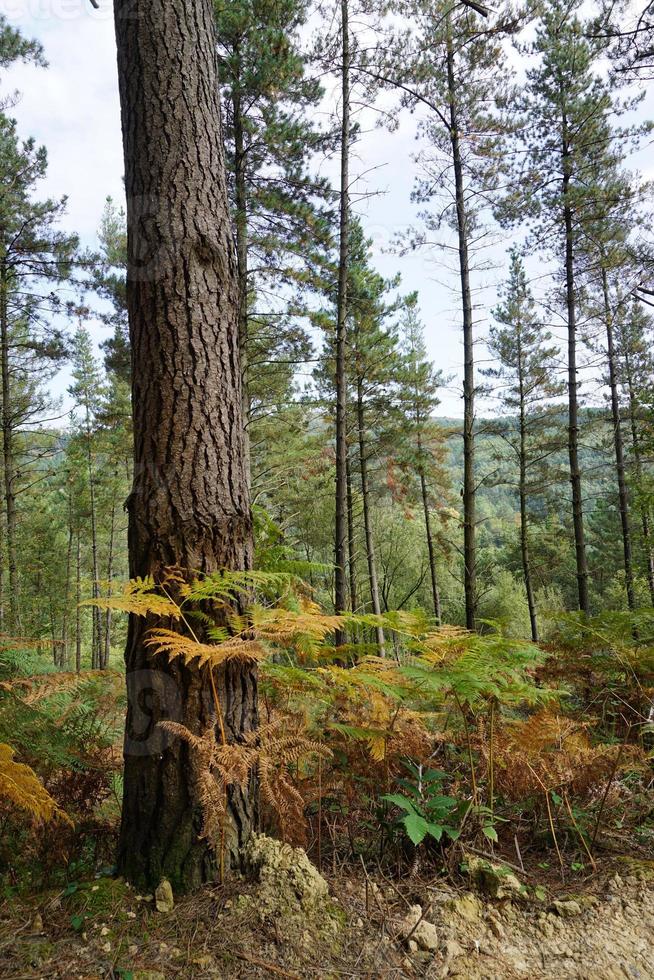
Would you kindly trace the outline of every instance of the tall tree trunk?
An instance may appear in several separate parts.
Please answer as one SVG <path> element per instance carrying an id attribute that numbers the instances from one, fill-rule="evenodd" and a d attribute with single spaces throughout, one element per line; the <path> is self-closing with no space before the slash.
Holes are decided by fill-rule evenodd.
<path id="1" fill-rule="evenodd" d="M 249 450 L 249 435 L 248 426 L 250 415 L 250 403 L 248 387 L 248 233 L 245 135 L 241 91 L 236 83 L 232 95 L 233 128 L 234 132 L 234 176 L 235 210 L 234 221 L 236 245 L 238 292 L 238 329 L 241 376 L 242 407 L 246 445 L 247 478 L 250 483 Z M 238 76 L 240 79 L 240 52 L 237 44 L 234 53 L 239 62 Z"/>
<path id="2" fill-rule="evenodd" d="M 632 542 L 629 498 L 625 470 L 624 449 L 618 387 L 618 372 L 614 339 L 613 318 L 611 308 L 606 268 L 602 264 L 602 282 L 609 374 L 609 380 L 615 456 L 618 487 L 625 576 L 625 586 L 629 610 L 635 610 L 635 605 Z"/>
<path id="3" fill-rule="evenodd" d="M 72 517 L 72 495 L 69 489 L 68 502 L 68 539 L 66 555 L 66 564 L 64 598 L 64 605 L 62 619 L 61 641 L 62 661 L 62 666 L 66 666 L 69 661 L 69 630 L 71 595 L 71 585 L 72 563 L 74 536 L 74 531 Z"/>
<path id="4" fill-rule="evenodd" d="M 367 462 L 367 454 L 365 420 L 365 414 L 362 378 L 357 378 L 357 416 L 362 502 L 366 548 L 372 606 L 375 616 L 381 616 L 381 607 L 371 520 Z M 382 626 L 378 625 L 375 630 L 380 657 L 385 655 L 385 638 Z"/>
<path id="5" fill-rule="evenodd" d="M 14 456 L 14 423 L 12 411 L 9 352 L 8 293 L 9 286 L 7 268 L 3 265 L 0 271 L 0 369 L 2 377 L 2 428 L 3 464 L 6 522 L 6 544 L 9 586 L 9 632 L 19 634 L 21 630 L 20 615 L 20 586 L 19 582 L 16 538 L 17 532 L 16 491 L 16 470 Z"/>
<path id="6" fill-rule="evenodd" d="M 568 343 L 568 400 L 569 404 L 568 443 L 576 564 L 579 609 L 586 614 L 590 613 L 588 582 L 588 571 L 584 531 L 583 499 L 579 458 L 579 438 L 576 315 L 574 268 L 574 241 L 572 207 L 570 200 L 570 153 L 567 131 L 567 120 L 564 115 L 562 154 L 563 176 L 562 186 L 565 244 L 565 271 Z"/>
<path id="7" fill-rule="evenodd" d="M 92 599 L 98 599 L 100 594 L 99 554 L 96 504 L 96 493 L 92 441 L 90 408 L 88 403 L 85 407 L 86 413 L 86 441 L 87 471 L 89 487 L 91 532 L 92 570 Z M 99 669 L 102 665 L 102 621 L 101 610 L 94 605 L 92 609 L 92 619 L 93 627 L 92 636 L 91 663 L 92 669 Z"/>
<path id="8" fill-rule="evenodd" d="M 124 151 L 128 233 L 127 291 L 132 357 L 135 479 L 128 503 L 130 576 L 161 578 L 172 565 L 184 576 L 252 566 L 252 528 L 247 477 L 239 353 L 237 269 L 228 209 L 222 141 L 212 0 L 137 0 L 137 17 L 132 0 L 115 0 L 115 16 Z M 128 699 L 123 807 L 118 852 L 119 873 L 141 886 L 153 887 L 165 875 L 176 889 L 189 889 L 216 876 L 216 859 L 202 832 L 196 784 L 186 742 L 165 739 L 156 723 L 172 716 L 198 734 L 217 722 L 209 675 L 177 661 L 151 660 L 144 644 L 151 620 L 131 616 L 126 651 Z M 226 737 L 233 742 L 257 727 L 257 676 L 254 668 L 232 660 L 216 676 Z M 236 863 L 256 820 L 256 796 L 252 789 L 228 792 L 225 848 L 229 863 Z"/>
<path id="9" fill-rule="evenodd" d="M 465 197 L 463 166 L 461 154 L 453 44 L 448 19 L 447 48 L 447 70 L 450 123 L 450 137 L 454 174 L 460 280 L 462 304 L 464 360 L 464 417 L 463 430 L 464 452 L 463 504 L 464 520 L 464 579 L 466 626 L 471 630 L 476 628 L 478 601 L 476 575 L 477 570 L 476 537 L 475 438 L 474 428 L 475 412 L 474 350 L 473 345 L 473 324 L 468 245 L 468 226 Z"/>
<path id="10" fill-rule="evenodd" d="M 629 408 L 629 416 L 636 483 L 640 491 L 642 477 L 642 460 L 640 440 L 637 421 L 637 402 L 633 378 L 631 358 L 628 350 L 625 346 L 624 354 L 625 370 L 625 378 L 627 385 Z M 647 504 L 639 493 L 639 505 L 645 562 L 647 579 L 652 605 L 654 605 L 654 549 L 652 545 L 650 514 Z"/>
<path id="11" fill-rule="evenodd" d="M 81 567 L 82 563 L 80 530 L 78 527 L 76 537 L 76 623 L 75 646 L 75 668 L 77 673 L 80 673 L 82 664 L 82 641 L 81 618 Z"/>
<path id="12" fill-rule="evenodd" d="M 108 586 L 107 595 L 112 596 L 112 583 L 114 568 L 115 521 L 116 515 L 116 500 L 114 494 L 112 501 L 112 505 L 110 523 L 110 530 L 108 548 L 107 572 Z M 101 666 L 104 670 L 109 666 L 111 647 L 112 609 L 108 608 L 105 613 L 103 654 Z"/>
<path id="13" fill-rule="evenodd" d="M 430 577 L 434 614 L 438 625 L 442 624 L 442 612 L 440 592 L 437 573 L 433 540 L 431 526 L 431 519 L 427 486 L 424 470 L 421 467 L 420 477 L 421 489 L 424 517 L 430 569 Z"/>
<path id="14" fill-rule="evenodd" d="M 348 452 L 346 463 L 347 493 L 347 515 L 348 537 L 349 580 L 350 602 L 350 608 L 352 613 L 356 613 L 357 607 L 357 586 L 356 563 L 356 546 L 354 520 L 354 509 L 350 457 Z"/>
<path id="15" fill-rule="evenodd" d="M 523 570 L 523 575 L 530 619 L 531 635 L 533 642 L 539 642 L 539 636 L 536 607 L 531 574 L 531 567 L 529 546 L 527 498 L 527 445 L 524 367 L 521 331 L 518 326 L 517 352 L 518 356 L 519 412 L 519 490 L 521 558 Z"/>
<path id="16" fill-rule="evenodd" d="M 341 68 L 342 107 L 341 128 L 340 215 L 336 340 L 336 485 L 335 508 L 335 610 L 338 614 L 346 609 L 347 496 L 347 387 L 346 366 L 347 292 L 349 249 L 349 158 L 350 128 L 350 45 L 348 0 L 341 0 L 342 61 Z M 341 645 L 345 639 L 343 631 L 339 631 L 335 638 L 336 644 Z"/>

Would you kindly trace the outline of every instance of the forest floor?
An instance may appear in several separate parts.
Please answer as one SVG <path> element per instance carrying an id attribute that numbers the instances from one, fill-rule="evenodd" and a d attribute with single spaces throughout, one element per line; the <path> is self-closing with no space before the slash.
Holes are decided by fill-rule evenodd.
<path id="1" fill-rule="evenodd" d="M 495 898 L 465 882 L 459 889 L 441 878 L 412 877 L 397 883 L 382 875 L 342 873 L 325 877 L 330 891 L 305 859 L 300 868 L 286 860 L 256 880 L 205 889 L 166 908 L 154 895 L 140 895 L 119 879 L 104 877 L 27 898 L 13 898 L 0 904 L 0 976 L 5 980 L 75 980 L 150 980 L 222 978 L 368 978 L 459 977 L 467 980 L 528 978 L 578 978 L 582 980 L 654 978 L 654 862 L 614 859 L 580 888 L 538 889 L 539 900 L 512 875 L 489 881 Z M 286 857 L 302 853 L 286 848 Z"/>

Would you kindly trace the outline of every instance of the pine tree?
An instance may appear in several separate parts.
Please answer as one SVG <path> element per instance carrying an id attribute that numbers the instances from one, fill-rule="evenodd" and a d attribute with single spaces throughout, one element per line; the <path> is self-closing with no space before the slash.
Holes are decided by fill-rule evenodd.
<path id="1" fill-rule="evenodd" d="M 510 466 L 518 471 L 517 487 L 520 519 L 520 550 L 523 577 L 529 612 L 532 639 L 538 643 L 539 634 L 529 533 L 530 509 L 534 498 L 542 492 L 543 465 L 560 446 L 556 433 L 555 417 L 559 409 L 551 401 L 561 395 L 564 387 L 557 381 L 558 348 L 552 342 L 552 335 L 539 320 L 522 260 L 517 249 L 510 253 L 509 276 L 503 291 L 502 302 L 493 312 L 495 323 L 489 331 L 488 347 L 498 362 L 498 367 L 489 369 L 484 373 L 493 378 L 493 388 L 498 394 L 502 413 L 507 417 L 498 427 L 504 445 L 510 447 Z"/>
<path id="2" fill-rule="evenodd" d="M 211 0 L 156 0 L 142 7 L 134 20 L 128 0 L 116 0 L 115 13 L 129 236 L 127 291 L 133 371 L 134 481 L 128 504 L 130 576 L 153 576 L 159 583 L 173 565 L 188 579 L 200 572 L 249 568 L 252 560 L 252 527 L 246 466 L 238 340 L 238 292 L 222 145 L 214 15 Z M 179 739 L 163 745 L 157 726 L 179 703 L 184 724 L 199 735 L 217 722 L 211 677 L 198 669 L 161 659 L 154 670 L 145 641 L 153 621 L 131 616 L 126 653 L 128 694 L 123 805 L 118 858 L 119 871 L 140 886 L 154 887 L 165 875 L 176 889 L 191 888 L 216 875 L 208 840 L 201 838 L 196 789 L 187 744 Z M 257 681 L 254 666 L 235 660 L 216 674 L 226 739 L 236 742 L 257 726 Z M 249 792 L 233 788 L 228 794 L 225 849 L 229 863 L 236 863 L 255 822 L 256 803 L 252 786 Z M 151 715 L 144 719 L 141 700 L 144 686 L 155 697 Z M 157 202 L 149 216 L 138 213 L 144 202 Z"/>

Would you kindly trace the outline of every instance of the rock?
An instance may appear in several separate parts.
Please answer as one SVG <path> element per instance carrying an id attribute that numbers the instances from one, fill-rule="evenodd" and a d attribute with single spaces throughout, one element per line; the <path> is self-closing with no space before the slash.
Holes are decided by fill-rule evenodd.
<path id="1" fill-rule="evenodd" d="M 464 948 L 455 940 L 448 940 L 445 945 L 444 949 L 444 953 L 446 960 L 450 961 L 465 954 Z"/>
<path id="2" fill-rule="evenodd" d="M 432 952 L 437 950 L 439 945 L 438 931 L 435 926 L 424 918 L 421 906 L 413 905 L 402 922 L 400 928 L 400 937 L 407 941 L 413 940 L 421 950 Z"/>
<path id="3" fill-rule="evenodd" d="M 166 879 L 162 879 L 155 892 L 155 903 L 157 911 L 164 913 L 168 913 L 172 911 L 174 907 L 174 898 L 171 883 Z"/>
<path id="4" fill-rule="evenodd" d="M 304 851 L 262 835 L 254 835 L 249 842 L 246 852 L 246 860 L 264 889 L 275 893 L 284 892 L 291 893 L 303 908 L 312 909 L 329 898 L 329 889 L 326 881 L 309 859 Z"/>
<path id="5" fill-rule="evenodd" d="M 467 856 L 466 862 L 470 876 L 480 889 L 494 898 L 498 899 L 515 897 L 523 892 L 523 885 L 516 876 L 504 866 L 499 864 L 494 864 L 482 858 Z"/>
<path id="6" fill-rule="evenodd" d="M 32 920 L 30 930 L 32 934 L 43 934 L 43 920 L 41 915 L 38 911 L 34 916 Z"/>
<path id="7" fill-rule="evenodd" d="M 456 898 L 449 903 L 449 908 L 463 918 L 469 921 L 473 921 L 479 918 L 482 906 L 478 898 L 471 892 L 469 892 Z"/>
<path id="8" fill-rule="evenodd" d="M 562 918 L 570 918 L 582 914 L 582 908 L 578 901 L 572 900 L 555 900 L 552 905 L 553 910 Z"/>
<path id="9" fill-rule="evenodd" d="M 501 940 L 505 938 L 505 931 L 502 925 L 499 920 L 494 917 L 490 916 L 488 918 L 488 925 L 490 930 L 497 939 Z"/>

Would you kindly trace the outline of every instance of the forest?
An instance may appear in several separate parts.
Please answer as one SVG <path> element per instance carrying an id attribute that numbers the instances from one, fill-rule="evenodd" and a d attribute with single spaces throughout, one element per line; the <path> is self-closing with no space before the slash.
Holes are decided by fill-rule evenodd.
<path id="1" fill-rule="evenodd" d="M 388 0 L 46 0 L 0 8 L 0 978 L 19 980 L 218 978 L 654 978 L 654 191 L 653 140 L 654 6 L 641 0 Z M 83 186 L 64 194 L 41 138 L 27 127 L 41 96 L 73 159 L 92 152 L 88 115 L 63 96 L 68 53 L 109 37 L 122 170 L 87 175 L 100 209 L 89 215 Z"/>

